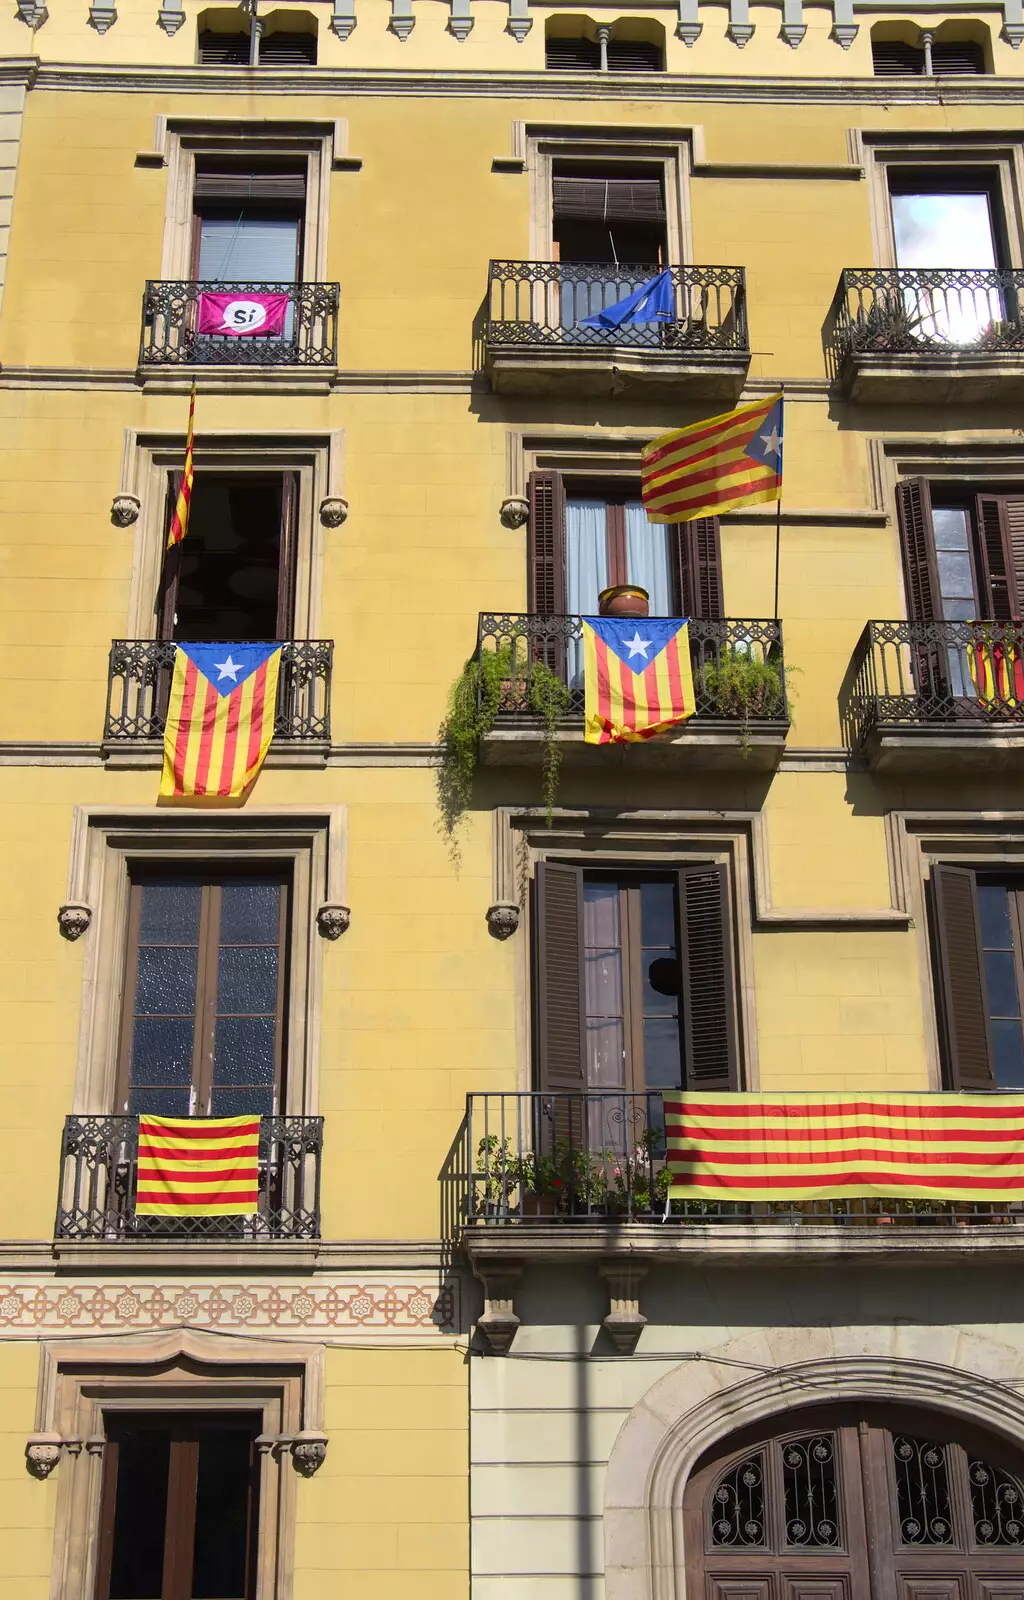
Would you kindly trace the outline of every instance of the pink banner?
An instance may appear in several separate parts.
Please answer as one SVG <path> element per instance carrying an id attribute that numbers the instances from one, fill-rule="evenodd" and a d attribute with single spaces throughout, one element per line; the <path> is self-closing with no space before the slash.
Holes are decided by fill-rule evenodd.
<path id="1" fill-rule="evenodd" d="M 257 335 L 279 335 L 283 333 L 289 296 L 285 294 L 203 292 L 199 296 L 198 333 L 203 334 L 230 335 L 239 337 Z"/>

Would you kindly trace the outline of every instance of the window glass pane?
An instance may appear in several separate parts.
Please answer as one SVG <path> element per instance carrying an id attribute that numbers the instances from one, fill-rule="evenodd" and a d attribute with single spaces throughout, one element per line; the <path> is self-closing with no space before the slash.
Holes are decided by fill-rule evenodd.
<path id="1" fill-rule="evenodd" d="M 617 946 L 620 942 L 620 887 L 613 883 L 587 881 L 584 885 L 584 933 L 586 946 Z"/>
<path id="2" fill-rule="evenodd" d="M 129 1110 L 169 1114 L 188 1114 L 197 996 L 198 949 L 202 890 L 197 883 L 171 879 L 145 882 L 139 888 L 139 942 L 136 955 L 133 1023 L 131 1041 Z M 153 1102 L 153 1090 L 174 1088 L 173 1107 Z"/>
<path id="3" fill-rule="evenodd" d="M 274 1079 L 276 1026 L 273 1018 L 251 1017 L 220 1017 L 217 1022 L 215 1036 L 215 1080 L 217 1085 L 236 1086 L 250 1084 L 271 1085 Z"/>
<path id="4" fill-rule="evenodd" d="M 644 1042 L 644 1081 L 646 1089 L 680 1088 L 681 1080 L 678 1022 L 674 1016 L 661 1018 L 645 1017 L 643 1030 Z"/>
<path id="5" fill-rule="evenodd" d="M 187 1086 L 176 1089 L 142 1087 L 131 1089 L 128 1097 L 127 1110 L 130 1115 L 184 1117 L 191 1114 L 191 1087 Z"/>
<path id="6" fill-rule="evenodd" d="M 223 886 L 220 936 L 222 944 L 277 944 L 279 938 L 280 910 L 282 888 L 279 883 L 263 881 L 228 881 Z"/>
<path id="7" fill-rule="evenodd" d="M 937 554 L 937 559 L 940 588 L 943 597 L 969 597 L 973 595 L 973 582 L 970 559 L 967 553 L 939 550 Z"/>
<path id="8" fill-rule="evenodd" d="M 933 505 L 932 514 L 936 550 L 961 550 L 965 551 L 969 549 L 969 524 L 966 509 L 959 507 L 942 507 Z"/>
<path id="9" fill-rule="evenodd" d="M 643 1028 L 644 1050 L 643 1082 L 648 1089 L 681 1087 L 682 1079 L 679 1015 L 680 973 L 676 931 L 676 890 L 672 883 L 646 883 L 640 889 L 642 946 L 640 953 L 644 1018 Z"/>
<path id="10" fill-rule="evenodd" d="M 298 240 L 300 223 L 298 217 L 267 218 L 240 210 L 232 215 L 207 216 L 200 220 L 199 280 L 294 282 L 296 276 Z"/>
<path id="11" fill-rule="evenodd" d="M 1012 951 L 1000 951 L 985 951 L 984 958 L 985 981 L 990 1015 L 994 1017 L 1018 1017 L 1020 1012 L 1014 957 Z"/>
<path id="12" fill-rule="evenodd" d="M 276 947 L 240 947 L 221 946 L 218 959 L 218 1011 L 221 1016 L 227 1013 L 276 1013 L 278 989 L 278 970 L 279 954 Z"/>
<path id="13" fill-rule="evenodd" d="M 625 1084 L 624 980 L 621 923 L 621 892 L 618 885 L 604 882 L 584 882 L 584 983 L 586 1022 L 587 1078 L 590 1086 L 596 1088 L 618 1088 Z"/>
<path id="14" fill-rule="evenodd" d="M 595 1089 L 615 1089 L 624 1087 L 625 1074 L 624 1027 L 620 1020 L 608 1021 L 588 1017 L 586 1028 L 588 1086 Z"/>
<path id="15" fill-rule="evenodd" d="M 193 1015 L 195 1007 L 197 958 L 198 954 L 196 947 L 155 947 L 140 947 L 138 954 L 135 1007 L 136 1013 L 144 1015 Z"/>
<path id="16" fill-rule="evenodd" d="M 252 1086 L 238 1089 L 215 1085 L 211 1099 L 211 1115 L 218 1117 L 245 1116 L 270 1116 L 275 1114 L 275 1100 L 273 1086 L 261 1088 Z"/>
<path id="17" fill-rule="evenodd" d="M 250 1542 L 250 1500 L 252 1437 L 242 1429 L 203 1433 L 200 1440 L 197 1485 L 192 1600 L 245 1600 Z"/>
<path id="18" fill-rule="evenodd" d="M 198 940 L 201 894 L 200 885 L 172 881 L 145 883 L 141 891 L 140 940 L 143 944 L 193 944 Z"/>
<path id="19" fill-rule="evenodd" d="M 169 1435 L 165 1429 L 124 1428 L 119 1437 L 110 1592 L 111 1600 L 160 1600 L 162 1587 L 169 1461 Z"/>
<path id="20" fill-rule="evenodd" d="M 1024 1042 L 1020 1020 L 994 1019 L 990 1023 L 993 1045 L 996 1086 L 1001 1090 L 1024 1088 Z"/>
<path id="21" fill-rule="evenodd" d="M 141 1017 L 135 1019 L 132 1037 L 132 1087 L 187 1085 L 191 1082 L 194 1026 L 192 1019 Z"/>
<path id="22" fill-rule="evenodd" d="M 1008 891 L 1004 885 L 980 882 L 977 887 L 977 895 L 982 944 L 985 949 L 1012 949 L 1012 940 Z"/>
<path id="23" fill-rule="evenodd" d="M 989 198 L 986 192 L 966 193 L 896 194 L 891 198 L 898 266 L 912 268 L 983 268 L 996 266 L 995 246 Z"/>
<path id="24" fill-rule="evenodd" d="M 676 942 L 675 888 L 671 883 L 643 884 L 641 891 L 641 937 L 644 948 L 658 947 L 674 951 Z"/>

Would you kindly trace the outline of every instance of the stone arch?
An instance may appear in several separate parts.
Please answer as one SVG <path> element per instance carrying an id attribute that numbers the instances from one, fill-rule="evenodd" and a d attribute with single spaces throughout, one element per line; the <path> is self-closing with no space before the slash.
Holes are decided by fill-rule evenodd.
<path id="1" fill-rule="evenodd" d="M 654 1385 L 630 1412 L 614 1443 L 608 1465 L 604 1512 L 606 1600 L 693 1600 L 686 1594 L 686 1554 L 682 1511 L 684 1486 L 701 1454 L 739 1429 L 799 1406 L 835 1405 L 847 1401 L 887 1401 L 913 1405 L 969 1421 L 1024 1451 L 1024 1399 L 1006 1381 L 1024 1378 L 1024 1353 L 985 1337 L 955 1329 L 913 1330 L 924 1346 L 939 1344 L 944 1360 L 920 1359 L 883 1350 L 840 1353 L 833 1348 L 833 1329 L 784 1329 L 787 1350 L 808 1352 L 811 1358 L 788 1362 L 771 1349 L 770 1335 L 744 1336 L 681 1363 Z M 879 1330 L 897 1341 L 903 1329 Z M 965 1354 L 971 1365 L 949 1364 Z"/>

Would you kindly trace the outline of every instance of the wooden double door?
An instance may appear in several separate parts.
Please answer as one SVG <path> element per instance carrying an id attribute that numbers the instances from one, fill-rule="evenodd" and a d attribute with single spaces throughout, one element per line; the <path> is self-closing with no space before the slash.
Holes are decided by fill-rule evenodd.
<path id="1" fill-rule="evenodd" d="M 1024 1460 L 995 1438 L 930 1413 L 868 1407 L 788 1414 L 784 1431 L 778 1424 L 739 1436 L 697 1466 L 685 1494 L 687 1596 L 698 1600 L 1024 1600 Z"/>

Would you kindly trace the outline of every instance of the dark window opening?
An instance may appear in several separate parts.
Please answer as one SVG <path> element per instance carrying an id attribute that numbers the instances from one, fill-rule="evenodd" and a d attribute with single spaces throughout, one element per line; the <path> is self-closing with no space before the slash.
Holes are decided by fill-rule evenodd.
<path id="1" fill-rule="evenodd" d="M 548 36 L 545 43 L 545 59 L 548 70 L 597 72 L 603 70 L 600 43 L 583 37 L 569 38 Z M 607 70 L 615 72 L 651 72 L 663 70 L 664 64 L 663 51 L 659 45 L 646 41 L 612 37 L 606 45 Z"/>
<path id="2" fill-rule="evenodd" d="M 194 192 L 193 272 L 196 279 L 204 281 L 262 281 L 292 283 L 300 277 L 306 185 L 304 164 L 268 160 L 255 167 L 250 163 L 201 157 L 197 159 Z"/>
<path id="3" fill-rule="evenodd" d="M 273 32 L 262 36 L 259 41 L 257 65 L 285 67 L 317 64 L 317 40 L 315 34 L 302 32 Z M 248 32 L 224 33 L 204 29 L 198 36 L 198 64 L 230 66 L 250 66 L 252 40 Z"/>
<path id="4" fill-rule="evenodd" d="M 591 165 L 575 167 L 558 163 L 553 175 L 553 236 L 555 260 L 567 263 L 598 263 L 662 265 L 668 260 L 665 204 L 661 169 Z"/>
<path id="5" fill-rule="evenodd" d="M 291 637 L 294 625 L 294 553 L 298 487 L 295 474 L 219 474 L 196 472 L 187 535 L 179 546 L 166 552 L 159 610 L 161 637 L 200 642 L 230 639 L 248 641 Z M 177 475 L 170 475 L 166 524 L 169 529 L 178 490 Z"/>
<path id="6" fill-rule="evenodd" d="M 983 47 L 975 41 L 932 42 L 931 49 L 932 74 L 936 76 L 982 74 L 986 71 Z M 924 75 L 926 70 L 926 55 L 924 47 L 898 41 L 886 41 L 872 40 L 872 51 L 874 74 L 880 76 Z"/>
<path id="7" fill-rule="evenodd" d="M 932 868 L 930 889 L 935 979 L 947 1085 L 953 1089 L 1010 1091 L 1024 1089 L 1024 878 L 944 864 Z"/>
<path id="8" fill-rule="evenodd" d="M 262 1426 L 257 1413 L 184 1415 L 134 1414 L 106 1416 L 98 1585 L 98 1600 L 252 1600 L 256 1580 L 259 1458 L 254 1444 Z"/>
<path id="9" fill-rule="evenodd" d="M 137 869 L 132 875 L 117 1112 L 168 1116 L 276 1114 L 282 1103 L 287 951 L 288 882 L 282 869 L 264 868 L 209 876 Z"/>
<path id="10" fill-rule="evenodd" d="M 226 33 L 204 30 L 199 33 L 198 42 L 198 58 L 199 64 L 242 66 L 249 66 L 251 42 L 248 32 Z"/>
<path id="11" fill-rule="evenodd" d="M 587 1088 L 595 1090 L 670 1090 L 682 1087 L 683 1057 L 677 891 L 674 880 L 610 879 L 585 872 L 583 880 L 583 918 Z"/>
<path id="12" fill-rule="evenodd" d="M 898 485 L 897 505 L 910 617 L 917 621 L 1013 620 L 1024 617 L 1024 494 L 992 488 L 969 488 L 917 479 Z"/>

